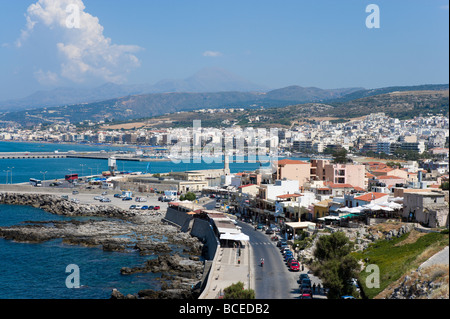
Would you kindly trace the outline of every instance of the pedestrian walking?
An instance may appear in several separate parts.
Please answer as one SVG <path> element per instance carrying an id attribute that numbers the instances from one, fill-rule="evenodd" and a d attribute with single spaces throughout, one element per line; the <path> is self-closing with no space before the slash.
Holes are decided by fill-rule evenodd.
<path id="1" fill-rule="evenodd" d="M 315 291 L 316 287 L 316 286 L 315 282 L 312 287 L 312 288 L 313 293 L 317 292 Z"/>
<path id="2" fill-rule="evenodd" d="M 318 294 L 321 294 L 321 284 L 319 283 L 317 287 L 318 287 Z"/>

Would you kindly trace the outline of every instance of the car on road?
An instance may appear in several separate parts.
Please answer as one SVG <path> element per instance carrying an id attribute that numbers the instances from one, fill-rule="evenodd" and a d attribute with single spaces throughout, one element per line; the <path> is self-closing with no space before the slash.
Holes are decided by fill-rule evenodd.
<path id="1" fill-rule="evenodd" d="M 94 200 L 100 200 L 104 198 L 103 196 L 96 196 L 95 195 Z"/>
<path id="2" fill-rule="evenodd" d="M 136 205 L 132 205 L 128 208 L 131 209 L 136 209 Z"/>
<path id="3" fill-rule="evenodd" d="M 156 206 L 148 206 L 148 210 L 154 210 L 154 207 Z"/>
<path id="4" fill-rule="evenodd" d="M 299 261 L 294 260 L 292 261 L 291 261 L 289 265 L 289 269 L 292 271 L 298 271 L 300 270 L 300 266 L 298 262 Z"/>
<path id="5" fill-rule="evenodd" d="M 301 283 L 303 279 L 309 279 L 309 275 L 305 273 L 301 273 L 303 274 L 300 274 L 299 278 L 299 282 Z"/>
<path id="6" fill-rule="evenodd" d="M 311 287 L 312 285 L 311 280 L 308 278 L 306 278 L 302 280 L 301 283 L 302 288 L 303 286 L 306 287 Z"/>
<path id="7" fill-rule="evenodd" d="M 306 294 L 308 294 L 312 296 L 312 292 L 311 288 L 306 288 L 306 287 L 304 288 L 300 288 L 300 293 L 301 295 Z"/>
<path id="8" fill-rule="evenodd" d="M 148 206 L 146 205 L 145 205 L 141 207 L 141 210 L 148 210 Z"/>
<path id="9" fill-rule="evenodd" d="M 288 254 L 292 254 L 291 255 L 293 254 L 292 251 L 288 250 L 282 252 L 283 257 L 284 257 Z"/>
<path id="10" fill-rule="evenodd" d="M 133 199 L 130 197 L 125 197 L 121 199 L 123 200 L 121 201 L 130 201 Z"/>
<path id="11" fill-rule="evenodd" d="M 80 194 L 79 193 L 79 191 L 74 190 L 72 193 L 74 195 Z"/>
<path id="12" fill-rule="evenodd" d="M 288 259 L 293 257 L 293 253 L 287 253 L 286 255 L 285 253 L 284 260 L 287 261 L 288 261 Z"/>
<path id="13" fill-rule="evenodd" d="M 108 198 L 103 198 L 99 201 L 102 202 L 110 202 L 112 201 Z"/>
<path id="14" fill-rule="evenodd" d="M 268 228 L 265 232 L 265 233 L 271 235 L 269 234 L 274 234 L 274 231 L 272 229 Z"/>

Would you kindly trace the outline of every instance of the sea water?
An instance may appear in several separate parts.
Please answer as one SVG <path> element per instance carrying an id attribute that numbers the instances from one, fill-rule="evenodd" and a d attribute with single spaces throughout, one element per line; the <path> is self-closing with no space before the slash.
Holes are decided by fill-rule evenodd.
<path id="1" fill-rule="evenodd" d="M 157 256 L 141 256 L 137 251 L 121 252 L 104 252 L 101 247 L 87 247 L 65 244 L 60 239 L 36 244 L 20 243 L 0 238 L 0 299 L 108 299 L 111 295 L 112 289 L 116 288 L 124 294 L 133 294 L 143 289 L 160 289 L 159 274 L 147 273 L 127 275 L 121 275 L 119 270 L 123 267 L 133 267 L 145 265 L 146 260 Z M 25 221 L 50 221 L 75 219 L 62 216 L 56 216 L 36 208 L 21 206 L 0 205 L 0 226 L 5 227 L 19 224 Z M 73 264 L 79 266 L 80 282 L 80 288 L 74 289 L 67 288 L 66 281 L 71 272 L 66 272 L 66 267 Z"/>

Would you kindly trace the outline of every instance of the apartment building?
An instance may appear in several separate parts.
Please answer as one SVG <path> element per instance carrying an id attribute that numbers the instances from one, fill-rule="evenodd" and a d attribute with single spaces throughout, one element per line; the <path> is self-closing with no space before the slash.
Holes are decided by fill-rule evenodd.
<path id="1" fill-rule="evenodd" d="M 290 180 L 297 180 L 300 187 L 301 187 L 310 180 L 311 176 L 311 163 L 297 160 L 286 159 L 278 161 L 276 172 L 274 174 L 274 179 L 277 180 L 287 179 Z"/>

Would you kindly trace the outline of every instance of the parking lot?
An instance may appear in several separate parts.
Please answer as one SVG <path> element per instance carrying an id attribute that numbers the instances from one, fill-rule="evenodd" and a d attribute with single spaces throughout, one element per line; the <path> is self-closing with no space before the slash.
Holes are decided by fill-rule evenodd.
<path id="1" fill-rule="evenodd" d="M 114 197 L 114 194 L 121 194 L 121 192 L 115 192 L 108 189 L 106 196 L 101 194 L 106 191 L 100 189 L 96 192 L 88 193 L 68 194 L 70 200 L 74 199 L 78 200 L 82 204 L 107 205 L 111 205 L 127 210 L 133 205 L 146 206 L 159 206 L 161 211 L 166 211 L 168 204 L 167 202 L 162 202 L 158 201 L 159 195 L 153 194 L 133 196 L 131 200 L 123 200 L 120 198 Z M 97 199 L 93 199 L 98 196 L 102 196 L 104 198 L 109 198 L 111 202 L 102 202 Z M 136 197 L 144 198 L 145 201 L 136 202 Z"/>

